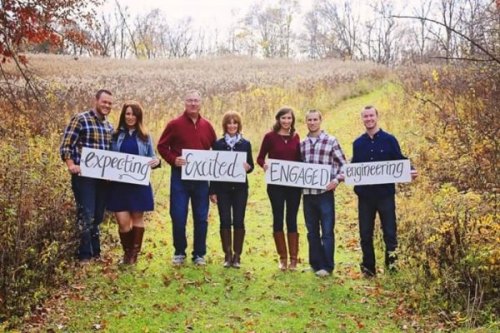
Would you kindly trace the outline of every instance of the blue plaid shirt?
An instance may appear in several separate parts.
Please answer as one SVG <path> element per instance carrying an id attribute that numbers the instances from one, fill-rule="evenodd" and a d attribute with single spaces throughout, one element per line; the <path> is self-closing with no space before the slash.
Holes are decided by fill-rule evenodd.
<path id="1" fill-rule="evenodd" d="M 331 165 L 331 180 L 336 179 L 340 172 L 343 165 L 347 163 L 345 156 L 336 138 L 327 134 L 323 130 L 318 137 L 313 137 L 307 136 L 300 144 L 300 149 L 302 161 L 307 163 Z M 326 190 L 305 188 L 303 190 L 303 195 L 314 194 L 320 194 L 326 192 Z"/>
<path id="2" fill-rule="evenodd" d="M 85 111 L 72 117 L 68 125 L 65 130 L 60 148 L 60 155 L 63 161 L 70 159 L 77 165 L 79 165 L 81 156 L 82 147 L 85 147 L 104 150 L 109 150 L 113 131 L 113 127 L 106 118 L 101 120 L 98 117 L 95 110 Z"/>

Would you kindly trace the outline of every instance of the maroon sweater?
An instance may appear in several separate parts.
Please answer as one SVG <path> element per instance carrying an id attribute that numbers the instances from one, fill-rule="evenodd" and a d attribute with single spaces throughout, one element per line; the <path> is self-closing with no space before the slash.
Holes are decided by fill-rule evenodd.
<path id="1" fill-rule="evenodd" d="M 159 153 L 170 165 L 175 166 L 175 160 L 177 157 L 182 155 L 182 149 L 189 149 L 210 150 L 211 146 L 216 140 L 216 134 L 210 122 L 200 116 L 195 124 L 184 112 L 183 114 L 169 122 L 163 132 L 159 140 L 157 147 Z"/>
<path id="2" fill-rule="evenodd" d="M 267 158 L 301 162 L 300 149 L 300 139 L 298 134 L 296 132 L 291 138 L 286 136 L 282 136 L 273 131 L 266 133 L 263 139 L 257 159 L 257 162 L 262 168 L 265 162 L 266 155 L 269 157 Z"/>

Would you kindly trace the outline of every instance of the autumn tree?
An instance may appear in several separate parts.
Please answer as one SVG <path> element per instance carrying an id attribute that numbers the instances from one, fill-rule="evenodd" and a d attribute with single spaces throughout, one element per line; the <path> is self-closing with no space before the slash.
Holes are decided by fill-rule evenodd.
<path id="1" fill-rule="evenodd" d="M 22 110 L 25 102 L 29 103 L 40 96 L 37 85 L 32 81 L 26 69 L 27 59 L 24 51 L 30 46 L 45 43 L 50 47 L 63 47 L 65 42 L 69 42 L 75 45 L 84 45 L 90 42 L 87 31 L 93 26 L 95 13 L 94 8 L 101 4 L 102 0 L 42 0 L 34 1 L 12 0 L 0 0 L 0 79 L 2 83 L 0 87 L 0 99 L 4 99 L 16 110 Z M 12 78 L 22 78 L 25 99 L 19 99 L 15 92 L 20 88 L 19 83 L 15 84 Z M 6 62 L 14 63 L 15 73 L 6 71 Z"/>
<path id="2" fill-rule="evenodd" d="M 247 31 L 252 31 L 252 36 L 259 46 L 264 57 L 269 58 L 276 57 L 289 58 L 292 54 L 292 44 L 295 38 L 291 28 L 292 22 L 299 9 L 298 2 L 294 0 L 281 0 L 277 6 L 269 6 L 263 7 L 257 3 L 253 4 L 243 21 Z"/>

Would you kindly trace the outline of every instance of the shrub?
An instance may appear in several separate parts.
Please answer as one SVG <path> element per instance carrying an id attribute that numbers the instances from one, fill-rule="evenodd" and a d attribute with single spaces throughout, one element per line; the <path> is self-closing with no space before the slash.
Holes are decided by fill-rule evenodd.
<path id="1" fill-rule="evenodd" d="M 498 274 L 500 270 L 500 250 L 497 243 L 500 238 L 500 227 L 498 221 L 498 138 L 500 127 L 498 116 L 499 110 L 500 93 L 497 86 L 500 81 L 500 72 L 497 66 L 471 66 L 465 67 L 448 67 L 420 72 L 414 71 L 404 78 L 404 86 L 412 98 L 404 108 L 418 110 L 420 134 L 426 140 L 418 149 L 417 165 L 422 176 L 412 199 L 403 201 L 401 216 L 402 249 L 410 266 L 416 273 L 412 282 L 426 292 L 419 296 L 427 301 L 423 305 L 444 314 L 452 325 L 474 326 L 495 320 L 499 313 L 500 306 L 498 296 L 500 289 Z"/>

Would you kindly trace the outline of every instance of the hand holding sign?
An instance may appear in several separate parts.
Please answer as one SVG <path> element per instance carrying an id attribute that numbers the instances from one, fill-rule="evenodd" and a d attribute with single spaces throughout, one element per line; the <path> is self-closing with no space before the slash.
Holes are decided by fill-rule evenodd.
<path id="1" fill-rule="evenodd" d="M 263 166 L 268 166 L 266 170 L 266 182 L 269 184 L 283 185 L 288 186 L 305 188 L 326 189 L 326 188 L 330 181 L 331 166 L 329 165 L 305 163 L 273 159 L 268 159 L 267 163 Z"/>
<path id="2" fill-rule="evenodd" d="M 194 150 L 188 149 L 182 149 L 182 155 L 183 153 L 182 180 L 201 180 L 216 181 L 239 182 L 243 183 L 246 182 L 246 171 L 244 165 L 246 158 L 246 152 L 220 151 Z"/>
<path id="3" fill-rule="evenodd" d="M 345 177 L 345 183 L 349 185 L 372 185 L 377 184 L 400 183 L 411 182 L 412 176 L 410 162 L 409 160 L 394 160 L 392 161 L 357 163 L 346 164 L 343 168 L 343 173 Z"/>
<path id="4" fill-rule="evenodd" d="M 80 166 L 82 176 L 92 178 L 104 179 L 122 182 L 144 185 L 149 185 L 151 169 L 149 164 L 151 158 L 138 155 L 121 153 L 84 147 L 82 150 L 82 154 Z"/>

